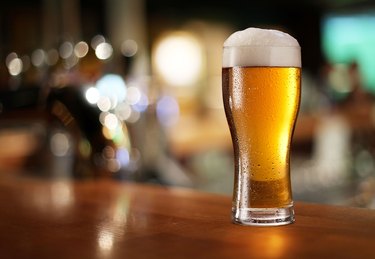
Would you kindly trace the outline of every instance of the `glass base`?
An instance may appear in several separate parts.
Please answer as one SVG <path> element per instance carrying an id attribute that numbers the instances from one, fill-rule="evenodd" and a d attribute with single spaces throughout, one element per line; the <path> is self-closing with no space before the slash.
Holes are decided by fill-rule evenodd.
<path id="1" fill-rule="evenodd" d="M 294 214 L 294 210 L 293 205 L 289 206 L 290 207 L 276 208 L 233 208 L 232 213 L 232 221 L 237 224 L 243 225 L 262 226 L 277 226 L 290 224 L 295 221 Z"/>

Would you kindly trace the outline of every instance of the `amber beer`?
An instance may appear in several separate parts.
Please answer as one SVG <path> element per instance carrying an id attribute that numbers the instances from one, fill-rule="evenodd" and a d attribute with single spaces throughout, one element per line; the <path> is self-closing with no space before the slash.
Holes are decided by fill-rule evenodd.
<path id="1" fill-rule="evenodd" d="M 262 46 L 260 41 L 255 46 L 249 45 L 242 45 L 238 46 L 236 41 L 232 42 L 235 46 L 224 46 L 222 78 L 224 107 L 232 137 L 235 161 L 235 175 L 233 199 L 233 222 L 248 225 L 281 225 L 290 223 L 294 221 L 294 215 L 290 176 L 290 145 L 300 101 L 300 79 L 301 75 L 300 54 L 300 47 L 293 41 L 286 46 L 284 42 L 278 42 L 279 35 L 272 35 L 281 32 L 255 29 L 239 32 L 245 34 L 241 38 L 248 37 L 257 38 L 257 34 L 262 33 L 261 37 L 264 41 L 264 33 L 268 38 L 267 42 L 274 41 L 271 45 Z M 286 54 L 298 55 L 296 58 L 285 57 Z"/>

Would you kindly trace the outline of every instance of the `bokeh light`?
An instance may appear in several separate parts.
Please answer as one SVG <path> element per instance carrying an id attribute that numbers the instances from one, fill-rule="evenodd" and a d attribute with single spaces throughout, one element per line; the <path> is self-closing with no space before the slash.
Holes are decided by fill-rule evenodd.
<path id="1" fill-rule="evenodd" d="M 46 59 L 45 57 L 46 55 L 44 50 L 40 49 L 37 49 L 32 52 L 31 59 L 32 64 L 36 67 L 40 67 L 44 65 Z"/>
<path id="2" fill-rule="evenodd" d="M 96 82 L 96 87 L 98 90 L 101 96 L 104 96 L 109 98 L 111 102 L 113 107 L 119 102 L 121 102 L 125 100 L 127 92 L 127 90 L 125 82 L 121 76 L 116 74 L 106 74 Z"/>
<path id="3" fill-rule="evenodd" d="M 73 44 L 71 42 L 67 42 L 67 41 L 63 43 L 62 43 L 59 49 L 59 53 L 61 58 L 66 59 L 68 59 L 73 53 Z"/>
<path id="4" fill-rule="evenodd" d="M 128 166 L 130 161 L 130 155 L 128 149 L 124 148 L 119 148 L 116 153 L 116 158 L 120 165 L 123 166 Z"/>
<path id="5" fill-rule="evenodd" d="M 141 92 L 141 95 L 139 100 L 138 101 L 138 102 L 133 105 L 132 106 L 133 109 L 139 112 L 143 112 L 147 109 L 149 104 L 149 100 L 147 96 L 146 94 L 145 96 L 145 94 Z"/>
<path id="6" fill-rule="evenodd" d="M 135 123 L 139 120 L 141 115 L 140 112 L 136 111 L 138 110 L 133 110 L 132 108 L 130 115 L 126 120 L 127 122 L 131 123 Z"/>
<path id="7" fill-rule="evenodd" d="M 8 54 L 6 58 L 5 63 L 9 70 L 9 65 L 12 60 L 19 57 L 18 56 L 15 52 L 14 52 L 12 52 Z"/>
<path id="8" fill-rule="evenodd" d="M 141 98 L 141 94 L 140 90 L 136 87 L 132 86 L 127 89 L 127 93 L 126 100 L 130 105 L 133 105 L 139 102 Z"/>
<path id="9" fill-rule="evenodd" d="M 97 35 L 93 37 L 91 41 L 91 44 L 90 44 L 93 49 L 95 50 L 99 44 L 104 43 L 105 41 L 105 40 L 104 36 L 100 35 Z"/>
<path id="10" fill-rule="evenodd" d="M 116 115 L 115 115 L 111 113 L 107 113 L 104 118 L 104 124 L 108 129 L 112 130 L 116 129 L 119 123 L 118 119 L 117 119 Z"/>
<path id="11" fill-rule="evenodd" d="M 50 143 L 51 152 L 56 156 L 62 157 L 63 156 L 67 155 L 70 148 L 70 142 L 69 137 L 68 135 L 64 133 L 58 132 L 59 133 L 55 133 L 51 138 Z"/>
<path id="12" fill-rule="evenodd" d="M 171 96 L 163 96 L 157 103 L 156 111 L 158 119 L 162 125 L 167 126 L 171 126 L 175 124 L 178 120 L 179 116 L 179 106 L 176 100 L 176 99 Z"/>
<path id="13" fill-rule="evenodd" d="M 129 39 L 124 41 L 121 46 L 121 53 L 126 57 L 131 57 L 135 55 L 137 53 L 138 49 L 138 43 L 137 45 L 136 41 L 132 40 Z"/>
<path id="14" fill-rule="evenodd" d="M 22 71 L 23 66 L 22 61 L 20 58 L 13 58 L 9 63 L 8 68 L 9 72 L 12 76 L 16 76 L 20 74 Z"/>
<path id="15" fill-rule="evenodd" d="M 102 111 L 105 112 L 109 111 L 111 109 L 112 105 L 110 98 L 106 96 L 102 96 L 98 98 L 97 104 L 98 108 Z"/>
<path id="16" fill-rule="evenodd" d="M 86 90 L 85 95 L 85 97 L 87 101 L 91 104 L 96 104 L 98 101 L 100 97 L 99 91 L 94 87 L 90 87 Z"/>
<path id="17" fill-rule="evenodd" d="M 183 32 L 176 32 L 168 35 L 161 40 L 156 46 L 154 53 L 154 58 L 156 69 L 165 80 L 169 84 L 173 86 L 190 86 L 198 80 L 201 72 L 203 60 L 202 53 L 202 47 L 198 40 L 193 35 Z"/>
<path id="18" fill-rule="evenodd" d="M 108 43 L 107 42 L 103 42 L 98 45 L 97 46 L 95 49 L 95 54 L 98 59 L 102 60 L 106 60 L 110 58 L 112 56 L 113 50 L 112 46 Z"/>
<path id="19" fill-rule="evenodd" d="M 74 53 L 78 58 L 82 58 L 86 56 L 89 50 L 89 47 L 87 43 L 83 41 L 81 41 L 77 43 L 74 47 Z"/>
<path id="20" fill-rule="evenodd" d="M 132 112 L 132 110 L 129 104 L 122 102 L 116 107 L 115 112 L 117 116 L 118 116 L 120 120 L 127 120 L 130 116 Z"/>

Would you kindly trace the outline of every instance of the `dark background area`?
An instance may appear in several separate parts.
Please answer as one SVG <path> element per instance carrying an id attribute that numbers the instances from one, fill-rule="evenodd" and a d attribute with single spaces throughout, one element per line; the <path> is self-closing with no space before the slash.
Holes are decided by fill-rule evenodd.
<path id="1" fill-rule="evenodd" d="M 326 14 L 332 12 L 350 12 L 354 10 L 362 10 L 373 6 L 374 1 L 337 0 L 315 1 L 311 0 L 299 1 L 248 1 L 244 0 L 226 1 L 195 1 L 149 0 L 144 2 L 147 31 L 151 42 L 162 28 L 178 28 L 188 20 L 197 19 L 231 24 L 234 28 L 241 29 L 251 26 L 268 27 L 284 27 L 299 40 L 303 50 L 303 66 L 315 72 L 324 61 L 320 49 L 320 25 L 322 17 Z M 4 59 L 5 54 L 12 51 L 26 53 L 41 46 L 43 4 L 47 1 L 25 0 L 2 1 L 0 15 L 0 35 L 1 39 L 0 58 Z M 80 16 L 83 40 L 88 40 L 97 34 L 107 35 L 106 20 L 107 15 L 106 8 L 106 1 L 96 0 L 91 1 L 81 0 L 78 4 Z M 62 34 L 62 38 L 56 39 L 56 45 L 64 39 Z M 58 5 L 58 1 L 51 1 Z"/>

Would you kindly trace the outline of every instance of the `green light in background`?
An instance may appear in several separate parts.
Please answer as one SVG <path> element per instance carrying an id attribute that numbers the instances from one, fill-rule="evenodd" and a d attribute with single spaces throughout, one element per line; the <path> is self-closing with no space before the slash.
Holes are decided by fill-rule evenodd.
<path id="1" fill-rule="evenodd" d="M 327 60 L 332 63 L 344 63 L 349 64 L 354 62 L 358 63 L 360 72 L 362 76 L 364 87 L 375 94 L 375 10 L 371 11 L 363 12 L 356 14 L 344 14 L 346 15 L 332 14 L 327 16 L 323 19 L 322 28 L 322 46 L 323 52 Z"/>

